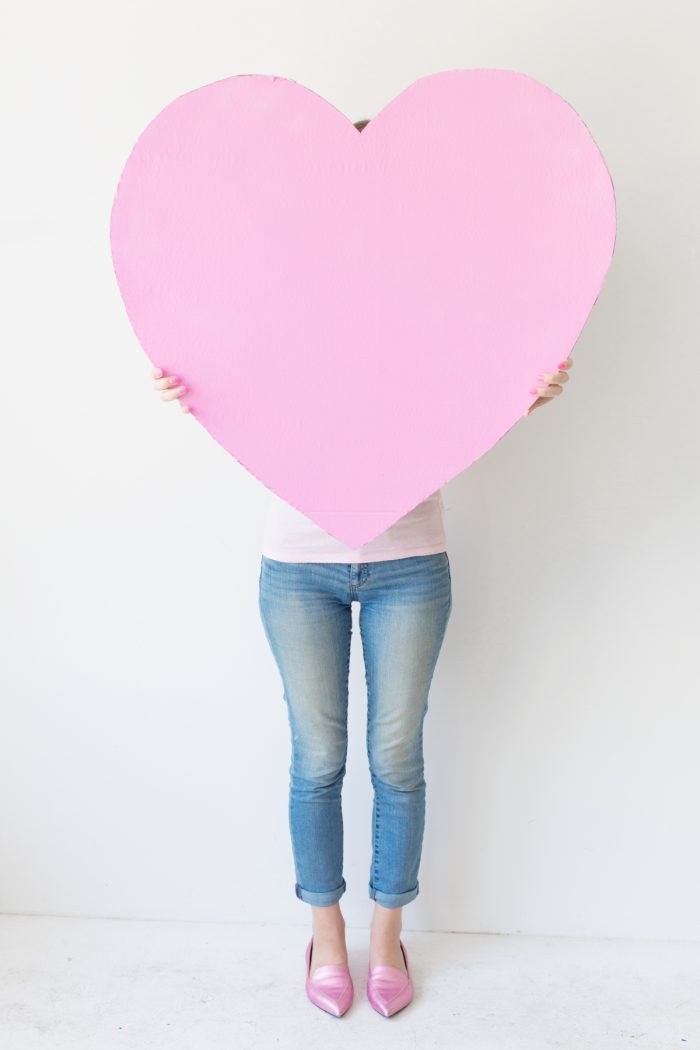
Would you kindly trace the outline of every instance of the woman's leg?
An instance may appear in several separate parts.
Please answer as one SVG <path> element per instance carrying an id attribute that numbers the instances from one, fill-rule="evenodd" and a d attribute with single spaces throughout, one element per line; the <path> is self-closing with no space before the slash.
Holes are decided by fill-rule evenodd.
<path id="1" fill-rule="evenodd" d="M 347 963 L 344 932 L 345 924 L 338 903 L 346 888 L 343 872 L 343 829 L 341 791 L 346 768 L 348 683 L 352 621 L 347 592 L 347 566 L 328 563 L 288 563 L 262 557 L 261 563 L 259 605 L 263 626 L 282 679 L 291 735 L 291 754 L 288 814 L 296 876 L 295 895 L 312 906 L 313 934 L 312 969 L 329 962 Z"/>
<path id="2" fill-rule="evenodd" d="M 368 893 L 375 902 L 369 964 L 404 965 L 398 942 L 401 928 L 401 908 L 415 898 L 419 891 L 418 879 L 425 819 L 426 782 L 424 778 L 423 725 L 431 683 L 452 607 L 450 567 L 447 553 L 366 564 L 366 577 L 359 587 L 360 621 L 368 694 L 367 747 L 374 798 L 372 821 L 372 858 Z"/>

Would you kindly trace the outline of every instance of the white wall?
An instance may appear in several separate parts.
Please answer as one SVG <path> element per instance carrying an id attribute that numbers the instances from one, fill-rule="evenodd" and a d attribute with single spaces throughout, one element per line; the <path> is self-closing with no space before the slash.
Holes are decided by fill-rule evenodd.
<path id="1" fill-rule="evenodd" d="M 259 548 L 268 492 L 174 405 L 161 404 L 119 298 L 109 253 L 108 218 L 118 175 L 138 132 L 176 95 L 238 72 L 274 73 L 304 82 L 354 119 L 373 115 L 415 78 L 440 69 L 493 66 L 521 70 L 547 84 L 575 106 L 599 144 L 613 175 L 620 215 L 617 248 L 609 278 L 579 341 L 566 394 L 514 428 L 487 456 L 445 488 L 455 603 L 426 719 L 428 814 L 419 898 L 404 912 L 405 928 L 671 938 L 700 938 L 700 773 L 696 640 L 698 632 L 698 81 L 695 49 L 700 20 L 692 4 L 551 0 L 478 3 L 308 0 L 301 2 L 44 3 L 14 7 L 3 47 L 2 348 L 2 725 L 0 748 L 0 911 L 28 913 L 304 922 L 309 909 L 296 899 L 287 823 L 288 731 L 279 678 L 257 614 Z M 371 798 L 364 743 L 365 694 L 359 633 L 353 634 L 351 744 L 345 791 L 347 922 L 367 921 Z"/>

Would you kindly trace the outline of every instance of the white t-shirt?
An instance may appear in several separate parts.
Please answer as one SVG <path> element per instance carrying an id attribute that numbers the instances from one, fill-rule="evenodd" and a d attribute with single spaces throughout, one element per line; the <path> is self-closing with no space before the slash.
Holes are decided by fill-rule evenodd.
<path id="1" fill-rule="evenodd" d="M 439 553 L 447 550 L 443 497 L 440 489 L 415 507 L 381 534 L 359 548 L 349 548 L 330 535 L 317 524 L 271 491 L 265 524 L 262 553 L 268 558 L 291 562 L 325 562 L 360 563 Z"/>

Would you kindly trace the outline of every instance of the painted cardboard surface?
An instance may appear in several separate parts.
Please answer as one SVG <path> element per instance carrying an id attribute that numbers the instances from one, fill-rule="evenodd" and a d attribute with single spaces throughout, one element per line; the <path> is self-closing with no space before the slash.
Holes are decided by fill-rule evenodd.
<path id="1" fill-rule="evenodd" d="M 139 136 L 121 175 L 112 209 L 110 232 L 114 269 L 132 327 L 150 362 L 182 377 L 195 419 L 251 474 L 342 542 L 354 548 L 368 542 L 489 450 L 523 416 L 537 372 L 552 371 L 571 351 L 602 288 L 614 250 L 616 221 L 613 183 L 599 149 L 580 117 L 561 96 L 524 74 L 498 68 L 443 71 L 418 79 L 389 102 L 360 133 L 348 117 L 314 92 L 290 79 L 256 74 L 237 75 L 188 92 L 164 107 Z"/>

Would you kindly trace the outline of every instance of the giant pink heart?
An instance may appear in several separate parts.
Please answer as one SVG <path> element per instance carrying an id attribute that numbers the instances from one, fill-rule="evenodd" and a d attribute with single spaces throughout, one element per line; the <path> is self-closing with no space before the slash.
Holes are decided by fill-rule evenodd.
<path id="1" fill-rule="evenodd" d="M 560 96 L 526 75 L 501 69 L 465 69 L 429 74 L 402 91 L 359 133 L 347 117 L 318 95 L 290 79 L 260 75 L 236 75 L 179 96 L 156 116 L 140 135 L 122 173 L 111 214 L 111 242 L 115 271 L 132 326 L 150 361 L 183 378 L 195 419 L 259 481 L 353 549 L 369 541 L 486 452 L 523 416 L 538 371 L 553 371 L 573 347 L 601 289 L 616 241 L 614 188 L 599 150 L 580 117 Z"/>

